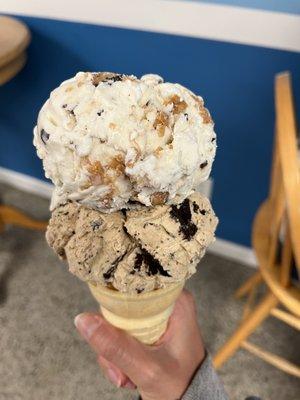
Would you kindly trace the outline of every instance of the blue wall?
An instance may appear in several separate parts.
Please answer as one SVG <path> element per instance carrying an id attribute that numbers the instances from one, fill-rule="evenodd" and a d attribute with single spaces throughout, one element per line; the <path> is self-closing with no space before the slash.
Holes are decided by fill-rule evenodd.
<path id="1" fill-rule="evenodd" d="M 266 197 L 268 183 L 274 122 L 273 91 L 273 76 L 279 71 L 290 70 L 294 77 L 294 86 L 300 96 L 300 54 L 263 48 L 169 35 L 34 18 L 22 18 L 29 26 L 32 32 L 32 43 L 30 47 L 28 64 L 18 76 L 0 89 L 0 165 L 35 177 L 44 179 L 40 160 L 36 157 L 32 142 L 32 130 L 40 107 L 47 98 L 50 91 L 63 80 L 73 75 L 79 70 L 107 70 L 140 75 L 150 72 L 158 73 L 171 82 L 180 82 L 204 97 L 215 120 L 219 146 L 213 172 L 214 184 L 213 203 L 220 220 L 218 236 L 245 245 L 249 245 L 252 218 L 259 204 Z"/>

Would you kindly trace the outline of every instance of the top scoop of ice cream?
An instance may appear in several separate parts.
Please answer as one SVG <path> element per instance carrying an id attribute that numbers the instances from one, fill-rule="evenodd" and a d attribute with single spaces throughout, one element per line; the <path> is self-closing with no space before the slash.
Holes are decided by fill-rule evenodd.
<path id="1" fill-rule="evenodd" d="M 73 78 L 64 82 L 53 91 L 39 113 L 37 125 L 34 131 L 34 142 L 39 156 L 43 161 L 46 176 L 52 180 L 55 186 L 51 207 L 53 209 L 68 200 L 75 201 L 103 212 L 108 212 L 130 207 L 140 203 L 147 206 L 179 203 L 193 192 L 195 187 L 209 176 L 216 149 L 215 135 L 212 120 L 204 105 L 203 99 L 179 84 L 165 83 L 158 75 L 146 75 L 139 79 L 135 77 L 111 73 L 80 73 Z"/>

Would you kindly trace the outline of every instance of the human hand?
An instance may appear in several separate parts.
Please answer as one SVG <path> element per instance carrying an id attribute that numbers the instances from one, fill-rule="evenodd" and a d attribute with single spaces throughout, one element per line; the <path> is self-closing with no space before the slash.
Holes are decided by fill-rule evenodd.
<path id="1" fill-rule="evenodd" d="M 118 387 L 137 388 L 143 400 L 155 400 L 159 399 L 170 400 L 180 399 L 186 390 L 195 372 L 205 357 L 205 351 L 199 327 L 197 321 L 195 304 L 192 295 L 184 290 L 176 302 L 173 313 L 170 318 L 167 330 L 160 340 L 153 346 L 144 345 L 120 330 L 110 325 L 100 314 L 88 313 L 81 314 L 75 318 L 75 325 L 82 336 L 96 352 L 98 357 L 98 362 L 104 371 L 105 375 Z"/>

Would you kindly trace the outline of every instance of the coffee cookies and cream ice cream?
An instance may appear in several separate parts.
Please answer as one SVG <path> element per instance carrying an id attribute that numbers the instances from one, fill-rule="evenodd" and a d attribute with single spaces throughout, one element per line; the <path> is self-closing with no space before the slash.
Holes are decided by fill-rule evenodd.
<path id="1" fill-rule="evenodd" d="M 198 193 L 194 193 L 180 204 L 176 205 L 162 205 L 150 208 L 105 214 L 85 207 L 72 202 L 59 207 L 53 212 L 46 235 L 49 244 L 61 258 L 67 258 L 70 271 L 83 280 L 94 283 L 112 286 L 120 291 L 130 293 L 154 290 L 186 279 L 196 271 L 196 266 L 204 254 L 207 247 L 214 239 L 214 233 L 217 223 L 217 219 L 208 200 Z"/>
<path id="2" fill-rule="evenodd" d="M 34 134 L 34 142 L 39 156 L 43 161 L 46 176 L 52 180 L 55 186 L 51 207 L 53 209 L 70 201 L 104 212 L 110 212 L 139 205 L 154 206 L 165 204 L 178 204 L 191 194 L 196 186 L 208 178 L 215 155 L 216 146 L 214 126 L 209 113 L 204 106 L 203 99 L 179 84 L 165 83 L 158 75 L 145 75 L 141 79 L 131 76 L 109 73 L 80 73 L 73 78 L 64 82 L 54 90 L 40 111 Z"/>

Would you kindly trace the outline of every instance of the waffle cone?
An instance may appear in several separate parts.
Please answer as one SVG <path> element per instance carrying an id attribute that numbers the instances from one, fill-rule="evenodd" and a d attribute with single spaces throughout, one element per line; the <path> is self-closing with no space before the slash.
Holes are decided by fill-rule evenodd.
<path id="1" fill-rule="evenodd" d="M 106 320 L 116 327 L 124 330 L 141 342 L 147 344 L 152 344 L 156 342 L 166 330 L 169 317 L 171 315 L 175 302 L 182 290 L 185 282 L 184 281 L 171 285 L 165 288 L 138 294 L 133 294 L 123 293 L 100 285 L 88 284 L 93 295 L 100 305 L 101 312 Z"/>

